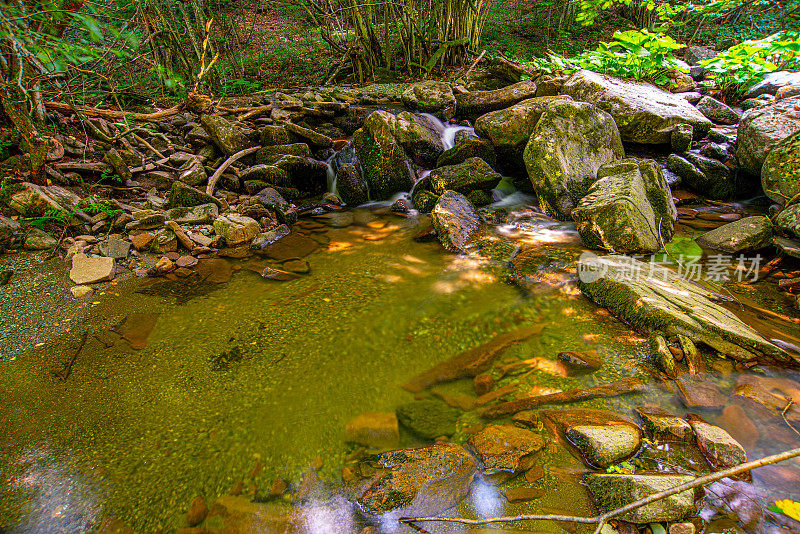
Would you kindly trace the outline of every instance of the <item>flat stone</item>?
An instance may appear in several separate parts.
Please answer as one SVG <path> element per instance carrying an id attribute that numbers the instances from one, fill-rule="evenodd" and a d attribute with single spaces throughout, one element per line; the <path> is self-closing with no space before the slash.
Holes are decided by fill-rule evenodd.
<path id="1" fill-rule="evenodd" d="M 393 413 L 370 412 L 358 415 L 347 423 L 345 431 L 345 441 L 358 444 L 377 449 L 396 448 L 399 443 L 399 429 L 397 415 Z"/>
<path id="2" fill-rule="evenodd" d="M 99 248 L 102 255 L 108 257 L 116 259 L 125 259 L 129 254 L 131 243 L 121 238 L 109 237 L 108 239 L 100 243 Z"/>
<path id="3" fill-rule="evenodd" d="M 755 251 L 772 244 L 773 231 L 770 219 L 763 216 L 752 216 L 727 224 L 703 234 L 696 239 L 697 244 L 703 247 L 724 252 L 730 254 L 736 254 Z"/>
<path id="4" fill-rule="evenodd" d="M 468 442 L 468 446 L 482 465 L 482 473 L 487 474 L 505 473 L 515 474 L 530 468 L 532 461 L 532 454 L 538 451 L 544 447 L 544 439 L 538 434 L 529 430 L 509 425 L 491 425 L 471 437 Z"/>
<path id="5" fill-rule="evenodd" d="M 398 406 L 396 413 L 400 423 L 421 437 L 431 439 L 443 436 L 450 436 L 455 433 L 457 422 L 461 412 L 438 400 L 419 400 Z"/>
<path id="6" fill-rule="evenodd" d="M 115 271 L 115 262 L 113 258 L 107 257 L 90 257 L 83 253 L 79 253 L 72 257 L 72 267 L 69 274 L 71 280 L 75 283 L 80 285 L 97 283 L 113 279 Z"/>
<path id="7" fill-rule="evenodd" d="M 538 499 L 544 496 L 546 492 L 543 488 L 518 487 L 507 489 L 504 493 L 507 500 L 511 503 L 515 503 L 526 502 Z"/>
<path id="8" fill-rule="evenodd" d="M 747 459 L 745 450 L 730 434 L 720 427 L 698 420 L 689 420 L 695 432 L 699 448 L 714 469 L 721 470 L 745 463 Z"/>
<path id="9" fill-rule="evenodd" d="M 693 440 L 693 431 L 690 424 L 683 419 L 670 413 L 660 406 L 649 405 L 635 408 L 642 420 L 645 429 L 651 437 L 660 441 L 685 443 Z"/>
<path id="10" fill-rule="evenodd" d="M 142 233 L 137 235 L 129 237 L 134 248 L 138 251 L 143 251 L 149 248 L 155 238 L 155 235 L 147 233 Z"/>
<path id="11" fill-rule="evenodd" d="M 632 456 L 639 448 L 641 444 L 641 432 L 632 425 L 618 424 L 610 424 L 608 425 L 577 425 L 569 427 L 566 431 L 566 436 L 581 452 L 585 460 L 592 466 L 606 468 Z"/>

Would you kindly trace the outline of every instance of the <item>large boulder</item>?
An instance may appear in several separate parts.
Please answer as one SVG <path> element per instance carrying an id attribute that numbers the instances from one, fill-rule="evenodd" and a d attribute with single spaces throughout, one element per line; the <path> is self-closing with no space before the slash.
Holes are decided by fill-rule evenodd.
<path id="1" fill-rule="evenodd" d="M 462 446 L 452 443 L 440 443 L 428 447 L 413 449 L 405 449 L 383 453 L 376 458 L 379 471 L 375 476 L 351 490 L 356 504 L 362 513 L 369 517 L 389 514 L 396 516 L 434 515 L 457 505 L 467 496 L 477 471 L 477 462 Z"/>
<path id="2" fill-rule="evenodd" d="M 760 176 L 764 162 L 771 150 L 786 138 L 800 130 L 800 97 L 786 99 L 764 106 L 748 110 L 743 116 L 738 126 L 738 136 L 737 157 L 742 168 L 755 176 Z"/>
<path id="3" fill-rule="evenodd" d="M 800 84 L 800 72 L 780 71 L 777 71 L 765 74 L 761 80 L 750 87 L 746 92 L 744 96 L 745 99 L 755 98 L 762 95 L 776 95 L 778 90 L 785 86 Z"/>
<path id="4" fill-rule="evenodd" d="M 445 191 L 438 199 L 431 213 L 432 223 L 443 246 L 451 252 L 459 252 L 464 251 L 479 229 L 480 225 L 480 220 L 474 207 L 463 194 L 453 191 Z"/>
<path id="5" fill-rule="evenodd" d="M 705 248 L 716 250 L 730 254 L 736 254 L 758 250 L 772 244 L 773 228 L 769 218 L 762 216 L 750 216 L 724 225 L 703 234 L 696 239 L 697 243 Z"/>
<path id="6" fill-rule="evenodd" d="M 568 219 L 579 200 L 588 193 L 590 186 L 596 179 L 598 169 L 603 165 L 624 157 L 624 151 L 617 126 L 609 114 L 588 103 L 567 101 L 552 103 L 541 116 L 531 135 L 524 152 L 524 161 L 533 189 L 539 197 L 542 208 L 548 215 L 561 219 Z"/>
<path id="7" fill-rule="evenodd" d="M 695 478 L 691 476 L 676 475 L 589 474 L 584 478 L 600 508 L 606 511 L 610 511 L 655 494 L 686 483 L 692 482 Z M 623 520 L 634 523 L 646 523 L 678 520 L 694 513 L 695 492 L 690 489 L 643 506 L 618 517 Z"/>
<path id="8" fill-rule="evenodd" d="M 517 160 L 521 163 L 522 154 L 531 135 L 542 114 L 548 109 L 553 102 L 571 98 L 567 96 L 558 97 L 538 97 L 525 100 L 505 109 L 494 111 L 480 116 L 475 122 L 475 132 L 482 137 L 489 139 L 501 157 Z"/>
<path id="9" fill-rule="evenodd" d="M 414 176 L 410 161 L 402 147 L 395 138 L 391 124 L 395 117 L 387 112 L 379 110 L 369 115 L 365 121 L 364 126 L 353 134 L 353 142 L 359 159 L 362 165 L 363 176 L 369 188 L 370 194 L 373 200 L 386 200 L 396 193 L 406 191 L 410 191 L 414 184 Z"/>
<path id="10" fill-rule="evenodd" d="M 463 162 L 468 159 L 475 157 L 480 158 L 493 167 L 496 165 L 497 160 L 494 148 L 488 140 L 470 135 L 464 135 L 456 140 L 454 146 L 441 154 L 437 160 L 435 167 L 440 167 L 450 165 L 455 165 Z"/>
<path id="11" fill-rule="evenodd" d="M 775 226 L 781 233 L 800 238 L 800 204 L 793 204 L 780 211 L 774 219 Z"/>
<path id="12" fill-rule="evenodd" d="M 347 163 L 339 166 L 336 172 L 336 191 L 344 203 L 349 206 L 355 206 L 366 203 L 369 199 L 369 193 L 368 186 L 359 169 L 355 164 Z"/>
<path id="13" fill-rule="evenodd" d="M 486 91 L 472 91 L 455 95 L 456 101 L 456 116 L 473 119 L 489 112 L 506 108 L 523 100 L 535 97 L 537 86 L 533 81 L 522 81 L 499 89 Z"/>
<path id="14" fill-rule="evenodd" d="M 17 184 L 11 184 L 1 193 L 9 208 L 25 217 L 33 217 L 42 216 L 46 212 L 52 210 L 69 213 L 74 211 L 80 201 L 80 197 L 71 191 L 56 185 L 42 186 L 27 182 Z"/>
<path id="15" fill-rule="evenodd" d="M 775 202 L 783 204 L 800 192 L 800 129 L 796 133 L 790 135 L 774 147 L 766 157 L 761 172 L 761 185 L 766 195 Z"/>
<path id="16" fill-rule="evenodd" d="M 405 111 L 395 115 L 387 114 L 386 118 L 396 140 L 414 162 L 423 167 L 429 168 L 435 165 L 438 158 L 444 151 L 444 147 L 440 133 L 436 125 L 430 118 Z"/>
<path id="17" fill-rule="evenodd" d="M 206 194 L 205 192 L 178 181 L 174 181 L 169 196 L 169 208 L 182 207 L 192 207 L 212 203 L 216 205 L 220 211 L 228 208 L 227 204 L 216 198 L 211 195 Z"/>
<path id="18" fill-rule="evenodd" d="M 468 159 L 461 163 L 442 167 L 433 170 L 428 177 L 431 189 L 438 195 L 450 190 L 465 194 L 475 190 L 492 190 L 500 181 L 503 177 L 496 172 L 482 159 L 474 157 Z"/>
<path id="19" fill-rule="evenodd" d="M 226 155 L 232 155 L 244 149 L 254 146 L 254 144 L 237 125 L 220 116 L 206 114 L 201 116 L 201 124 L 210 137 L 215 146 Z"/>
<path id="20" fill-rule="evenodd" d="M 260 229 L 259 223 L 252 218 L 235 213 L 229 213 L 229 214 L 219 217 L 214 222 L 214 230 L 217 235 L 222 237 L 227 245 L 232 247 L 237 246 L 250 241 L 259 233 Z"/>
<path id="21" fill-rule="evenodd" d="M 585 70 L 581 70 L 573 75 L 564 85 L 563 92 L 576 100 L 593 103 L 614 117 L 623 140 L 631 142 L 647 144 L 668 144 L 673 129 L 679 124 L 692 124 L 696 137 L 705 134 L 713 124 L 683 97 L 663 90 L 647 82 L 626 80 Z"/>
<path id="22" fill-rule="evenodd" d="M 639 160 L 631 158 L 609 164 L 600 168 L 597 175 L 598 179 L 591 187 L 587 195 L 580 200 L 572 215 L 582 239 L 588 246 L 620 253 L 639 252 L 653 253 L 661 249 L 663 245 L 671 240 L 677 215 L 670 189 L 657 163 L 652 160 Z"/>
<path id="23" fill-rule="evenodd" d="M 443 119 L 449 119 L 453 117 L 455 112 L 456 100 L 452 88 L 448 83 L 430 80 L 414 83 L 405 90 L 401 96 L 403 102 L 406 107 L 412 111 L 417 110 L 424 112 L 431 113 Z"/>

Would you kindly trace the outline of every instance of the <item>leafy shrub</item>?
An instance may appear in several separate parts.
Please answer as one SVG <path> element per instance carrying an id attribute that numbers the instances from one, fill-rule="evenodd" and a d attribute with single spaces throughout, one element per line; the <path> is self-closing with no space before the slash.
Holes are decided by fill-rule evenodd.
<path id="1" fill-rule="evenodd" d="M 671 71 L 685 69 L 675 56 L 674 51 L 683 47 L 669 36 L 644 30 L 631 30 L 623 32 L 618 31 L 613 35 L 614 40 L 610 42 L 601 42 L 595 51 L 588 51 L 570 59 L 549 51 L 547 57 L 534 59 L 530 61 L 536 68 L 548 73 L 559 72 L 570 73 L 580 69 L 584 69 L 625 78 L 648 81 L 664 86 L 672 81 L 667 75 Z"/>
<path id="2" fill-rule="evenodd" d="M 699 63 L 710 72 L 710 77 L 722 93 L 729 96 L 737 96 L 743 93 L 747 88 L 761 79 L 764 74 L 778 70 L 800 68 L 800 39 L 797 32 L 780 32 L 760 40 L 750 40 L 736 45 L 723 52 L 716 57 Z"/>

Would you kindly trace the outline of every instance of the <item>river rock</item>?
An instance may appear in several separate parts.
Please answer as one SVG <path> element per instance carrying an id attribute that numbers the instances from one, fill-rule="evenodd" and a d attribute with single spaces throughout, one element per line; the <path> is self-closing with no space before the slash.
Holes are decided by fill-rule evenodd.
<path id="1" fill-rule="evenodd" d="M 393 518 L 404 516 L 434 515 L 458 505 L 467 495 L 477 471 L 476 461 L 462 446 L 452 443 L 440 443 L 428 447 L 387 452 L 379 455 L 377 461 L 381 472 L 352 490 L 355 502 L 361 512 L 368 516 L 384 516 L 388 514 Z"/>
<path id="2" fill-rule="evenodd" d="M 6 186 L 2 199 L 6 201 L 9 208 L 25 217 L 38 217 L 50 210 L 64 211 L 68 213 L 76 209 L 77 203 L 81 200 L 79 196 L 69 190 L 56 185 L 42 186 L 27 182 L 12 184 Z"/>
<path id="3" fill-rule="evenodd" d="M 406 191 L 410 191 L 414 184 L 414 177 L 409 158 L 394 136 L 391 124 L 395 117 L 387 112 L 379 110 L 369 115 L 365 121 L 364 126 L 353 134 L 353 141 L 358 157 L 361 162 L 364 178 L 368 185 L 371 197 L 375 200 L 386 200 L 396 193 Z"/>
<path id="4" fill-rule="evenodd" d="M 671 154 L 667 160 L 667 166 L 669 170 L 680 176 L 682 183 L 692 190 L 700 193 L 712 199 L 721 200 L 729 200 L 752 194 L 757 186 L 757 182 L 744 178 L 720 161 L 698 154 L 694 151 L 688 151 L 679 156 L 678 154 Z"/>
<path id="5" fill-rule="evenodd" d="M 597 173 L 597 181 L 592 184 L 587 195 L 582 198 L 571 214 L 583 241 L 588 246 L 620 253 L 637 252 L 657 252 L 663 245 L 671 240 L 677 215 L 671 192 L 658 164 L 652 160 L 640 160 L 629 158 L 602 166 Z"/>
<path id="6" fill-rule="evenodd" d="M 774 223 L 775 227 L 785 234 L 788 234 L 800 238 L 800 204 L 794 204 L 783 209 L 774 219 Z"/>
<path id="7" fill-rule="evenodd" d="M 562 101 L 552 103 L 542 115 L 530 137 L 524 152 L 524 160 L 530 181 L 546 214 L 561 219 L 568 219 L 579 200 L 587 194 L 591 185 L 597 178 L 598 169 L 603 165 L 624 157 L 624 151 L 618 130 L 611 116 L 592 105 L 581 102 Z"/>
<path id="8" fill-rule="evenodd" d="M 274 213 L 279 223 L 291 225 L 298 221 L 298 211 L 292 204 L 285 200 L 281 194 L 273 188 L 265 188 L 248 201 L 252 204 L 259 204 L 265 207 Z"/>
<path id="9" fill-rule="evenodd" d="M 673 271 L 667 268 L 642 262 L 625 256 L 611 255 L 602 257 L 587 257 L 580 260 L 577 266 L 579 275 L 578 286 L 586 295 L 600 305 L 608 307 L 616 316 L 632 325 L 642 333 L 658 332 L 668 337 L 680 334 L 686 335 L 696 342 L 702 342 L 731 357 L 748 360 L 760 357 L 765 357 L 785 362 L 794 362 L 792 356 L 768 341 L 731 312 L 716 303 L 718 296 L 711 291 L 700 287 L 680 277 Z"/>
<path id="10" fill-rule="evenodd" d="M 766 157 L 761 174 L 761 185 L 766 195 L 774 201 L 783 204 L 800 192 L 800 130 L 790 135 L 775 146 Z"/>
<path id="11" fill-rule="evenodd" d="M 591 425 L 573 425 L 566 430 L 566 436 L 580 451 L 586 461 L 593 467 L 606 468 L 630 457 L 641 447 L 641 432 L 636 426 L 623 424 Z"/>
<path id="12" fill-rule="evenodd" d="M 698 446 L 712 467 L 716 470 L 725 469 L 739 465 L 747 461 L 745 449 L 724 429 L 701 420 L 692 419 L 690 423 L 695 433 Z"/>
<path id="13" fill-rule="evenodd" d="M 465 194 L 475 190 L 492 190 L 500 181 L 503 177 L 494 171 L 485 161 L 476 157 L 472 157 L 459 164 L 441 167 L 433 170 L 428 178 L 432 190 L 438 195 L 450 190 Z"/>
<path id="14" fill-rule="evenodd" d="M 316 149 L 322 149 L 329 148 L 333 145 L 333 141 L 330 137 L 311 129 L 287 121 L 284 126 L 290 134 L 302 141 L 306 142 L 307 144 Z"/>
<path id="15" fill-rule="evenodd" d="M 336 172 L 336 189 L 340 197 L 345 204 L 349 206 L 355 206 L 366 203 L 369 199 L 369 192 L 367 183 L 363 178 L 359 168 L 352 164 L 348 163 L 339 166 Z"/>
<path id="16" fill-rule="evenodd" d="M 289 155 L 307 158 L 313 157 L 311 151 L 308 145 L 304 143 L 292 143 L 290 144 L 270 145 L 262 146 L 255 154 L 255 164 L 272 165 L 284 156 Z"/>
<path id="17" fill-rule="evenodd" d="M 695 480 L 693 476 L 673 475 L 607 474 L 590 474 L 584 478 L 598 505 L 607 512 L 616 509 L 643 498 Z M 682 492 L 641 507 L 619 517 L 620 519 L 637 524 L 667 521 L 675 521 L 692 514 L 694 510 L 695 495 L 693 489 Z"/>
<path id="18" fill-rule="evenodd" d="M 292 187 L 292 181 L 287 171 L 273 165 L 258 164 L 242 170 L 239 174 L 239 179 L 243 182 L 254 180 L 262 181 L 274 186 L 285 187 Z"/>
<path id="19" fill-rule="evenodd" d="M 538 434 L 529 430 L 509 425 L 490 425 L 471 437 L 468 442 L 468 446 L 480 463 L 482 472 L 487 475 L 502 474 L 515 475 L 530 468 L 533 460 L 533 454 L 542 449 L 545 443 L 542 437 Z"/>
<path id="20" fill-rule="evenodd" d="M 165 212 L 165 219 L 172 220 L 181 225 L 191 225 L 210 224 L 219 216 L 219 209 L 217 205 L 213 203 L 209 203 L 190 207 L 183 206 L 170 209 Z"/>
<path id="21" fill-rule="evenodd" d="M 251 218 L 235 213 L 231 213 L 217 218 L 214 222 L 214 230 L 217 235 L 223 237 L 228 246 L 233 247 L 250 241 L 260 232 L 260 227 L 257 221 Z"/>
<path id="22" fill-rule="evenodd" d="M 312 158 L 287 154 L 282 156 L 272 164 L 287 173 L 292 186 L 304 192 L 315 194 L 322 194 L 327 188 L 327 178 L 328 168 L 325 163 Z"/>
<path id="23" fill-rule="evenodd" d="M 780 88 L 786 86 L 800 84 L 800 72 L 780 71 L 776 71 L 764 74 L 761 80 L 750 87 L 745 93 L 743 98 L 747 99 L 754 98 L 767 94 L 771 95 L 775 95 Z"/>
<path id="24" fill-rule="evenodd" d="M 59 243 L 53 236 L 42 230 L 34 227 L 29 229 L 24 241 L 24 247 L 28 250 L 43 250 L 53 248 Z"/>
<path id="25" fill-rule="evenodd" d="M 647 82 L 626 80 L 581 69 L 564 84 L 563 92 L 576 100 L 592 103 L 613 116 L 623 140 L 631 142 L 647 144 L 669 144 L 672 131 L 677 124 L 691 124 L 697 137 L 704 135 L 712 126 L 711 122 L 686 100 L 678 95 L 667 92 Z"/>
<path id="26" fill-rule="evenodd" d="M 431 212 L 431 219 L 440 241 L 445 248 L 452 252 L 463 252 L 480 228 L 480 219 L 474 207 L 463 194 L 453 191 L 445 191 L 436 202 Z"/>
<path id="27" fill-rule="evenodd" d="M 169 199 L 169 208 L 182 207 L 191 207 L 203 205 L 211 203 L 215 204 L 219 210 L 223 210 L 227 208 L 227 204 L 225 204 L 220 200 L 200 190 L 178 181 L 174 181 L 170 190 Z"/>
<path id="28" fill-rule="evenodd" d="M 527 99 L 508 108 L 495 111 L 480 116 L 475 122 L 475 132 L 482 137 L 489 139 L 497 152 L 501 157 L 519 161 L 521 167 L 523 152 L 533 131 L 541 116 L 553 102 L 566 99 L 571 100 L 567 95 L 559 97 L 539 97 Z"/>
<path id="29" fill-rule="evenodd" d="M 455 95 L 456 101 L 456 116 L 473 119 L 489 112 L 506 108 L 523 100 L 536 97 L 536 84 L 532 81 L 523 81 L 495 90 L 466 92 Z"/>
<path id="30" fill-rule="evenodd" d="M 110 237 L 99 244 L 100 253 L 104 256 L 119 260 L 127 258 L 131 245 L 129 241 L 115 237 Z"/>
<path id="31" fill-rule="evenodd" d="M 423 167 L 429 168 L 436 164 L 438 157 L 445 151 L 440 132 L 429 117 L 413 114 L 404 110 L 396 115 L 386 114 L 386 119 L 396 140 L 415 163 Z"/>
<path id="32" fill-rule="evenodd" d="M 794 97 L 770 104 L 759 108 L 751 109 L 744 113 L 738 127 L 738 137 L 737 156 L 740 164 L 743 169 L 755 176 L 760 176 L 764 162 L 771 150 L 782 141 L 800 130 L 800 97 Z"/>
<path id="33" fill-rule="evenodd" d="M 672 150 L 677 153 L 682 153 L 688 151 L 691 147 L 693 136 L 693 127 L 689 124 L 678 124 L 673 130 L 670 137 L 670 142 Z"/>
<path id="34" fill-rule="evenodd" d="M 262 146 L 283 145 L 291 144 L 292 140 L 287 130 L 284 126 L 271 124 L 263 127 L 260 133 L 259 139 Z"/>
<path id="35" fill-rule="evenodd" d="M 413 111 L 417 110 L 423 112 L 431 113 L 443 119 L 451 119 L 455 113 L 456 99 L 451 86 L 445 82 L 431 80 L 427 80 L 412 84 L 405 90 L 401 96 L 402 101 L 407 108 Z"/>
<path id="36" fill-rule="evenodd" d="M 291 233 L 291 229 L 286 224 L 282 224 L 274 228 L 259 234 L 253 239 L 250 245 L 251 250 L 259 251 L 263 250 Z"/>
<path id="37" fill-rule="evenodd" d="M 208 178 L 201 157 L 193 156 L 181 166 L 179 170 L 178 180 L 188 185 L 195 187 L 204 184 Z"/>
<path id="38" fill-rule="evenodd" d="M 454 146 L 441 154 L 437 160 L 435 165 L 437 168 L 449 165 L 456 165 L 474 157 L 480 158 L 493 167 L 496 165 L 496 156 L 495 151 L 491 143 L 488 140 L 468 135 L 460 137 L 456 140 Z"/>
<path id="39" fill-rule="evenodd" d="M 438 400 L 421 400 L 404 404 L 398 407 L 396 411 L 397 417 L 400 423 L 421 437 L 431 439 L 443 436 L 450 436 L 455 433 L 460 411 Z"/>
<path id="40" fill-rule="evenodd" d="M 751 216 L 724 225 L 703 234 L 696 239 L 697 243 L 703 247 L 724 252 L 730 254 L 736 254 L 758 250 L 771 244 L 773 235 L 772 222 L 765 216 Z"/>
<path id="41" fill-rule="evenodd" d="M 226 155 L 230 156 L 244 149 L 252 147 L 253 143 L 237 125 L 218 115 L 203 114 L 200 120 L 204 130 L 207 132 L 215 146 Z"/>
<path id="42" fill-rule="evenodd" d="M 0 214 L 0 249 L 13 247 L 16 242 L 22 233 L 22 226 L 16 221 Z"/>
<path id="43" fill-rule="evenodd" d="M 76 253 L 72 259 L 72 266 L 69 275 L 71 280 L 76 284 L 80 285 L 91 284 L 106 281 L 113 279 L 115 271 L 115 262 L 113 258 L 105 257 L 90 257 L 83 253 Z"/>
<path id="44" fill-rule="evenodd" d="M 691 426 L 687 421 L 669 412 L 660 406 L 652 405 L 640 406 L 635 409 L 641 418 L 644 428 L 652 438 L 659 441 L 685 443 L 693 440 L 693 431 Z"/>
<path id="45" fill-rule="evenodd" d="M 696 107 L 707 118 L 717 124 L 732 125 L 739 123 L 739 115 L 731 108 L 725 104 L 709 96 L 704 96 L 698 103 Z"/>
<path id="46" fill-rule="evenodd" d="M 367 447 L 380 449 L 393 448 L 397 447 L 399 443 L 399 429 L 397 415 L 393 413 L 370 412 L 359 415 L 348 422 L 345 431 L 345 441 L 362 445 Z"/>
<path id="47" fill-rule="evenodd" d="M 797 96 L 800 96 L 800 84 L 795 84 L 782 87 L 778 90 L 775 97 L 776 101 Z"/>
<path id="48" fill-rule="evenodd" d="M 709 60 L 715 58 L 718 54 L 716 51 L 710 48 L 699 46 L 688 46 L 685 53 L 684 60 L 691 66 L 697 66 L 700 62 Z"/>

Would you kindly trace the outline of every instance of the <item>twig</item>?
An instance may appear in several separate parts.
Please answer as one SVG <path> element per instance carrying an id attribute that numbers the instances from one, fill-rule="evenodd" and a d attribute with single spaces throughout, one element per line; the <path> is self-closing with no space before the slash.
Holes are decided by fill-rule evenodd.
<path id="1" fill-rule="evenodd" d="M 799 431 L 787 420 L 786 414 L 791 407 L 794 403 L 794 399 L 790 398 L 787 403 L 786 407 L 782 411 L 782 417 L 787 426 L 797 434 L 800 435 L 800 431 Z"/>
<path id="2" fill-rule="evenodd" d="M 206 192 L 208 195 L 212 195 L 216 184 L 223 172 L 233 163 L 239 159 L 255 152 L 261 148 L 259 147 L 252 147 L 250 148 L 244 149 L 232 155 L 224 162 L 223 162 L 210 178 L 207 185 Z"/>
<path id="3" fill-rule="evenodd" d="M 478 63 L 479 63 L 486 53 L 487 51 L 485 48 L 465 72 L 463 76 L 465 80 Z"/>
<path id="4" fill-rule="evenodd" d="M 685 491 L 694 489 L 706 484 L 745 473 L 757 468 L 785 461 L 794 458 L 800 457 L 800 447 L 785 452 L 769 456 L 697 478 L 691 481 L 651 495 L 601 515 L 590 517 L 569 516 L 545 514 L 537 515 L 526 515 L 499 517 L 483 519 L 466 519 L 454 517 L 432 517 L 400 518 L 399 522 L 405 524 L 412 524 L 418 522 L 437 522 L 456 523 L 470 525 L 478 525 L 524 521 L 561 521 L 585 524 L 598 524 L 594 534 L 599 533 L 604 525 L 610 520 L 647 505 Z"/>
<path id="5" fill-rule="evenodd" d="M 64 368 L 60 371 L 53 371 L 53 374 L 62 381 L 66 381 L 71 374 L 74 365 L 78 356 L 82 351 L 87 341 L 89 333 L 87 328 L 82 335 L 81 341 L 77 349 L 69 360 L 65 363 Z"/>

